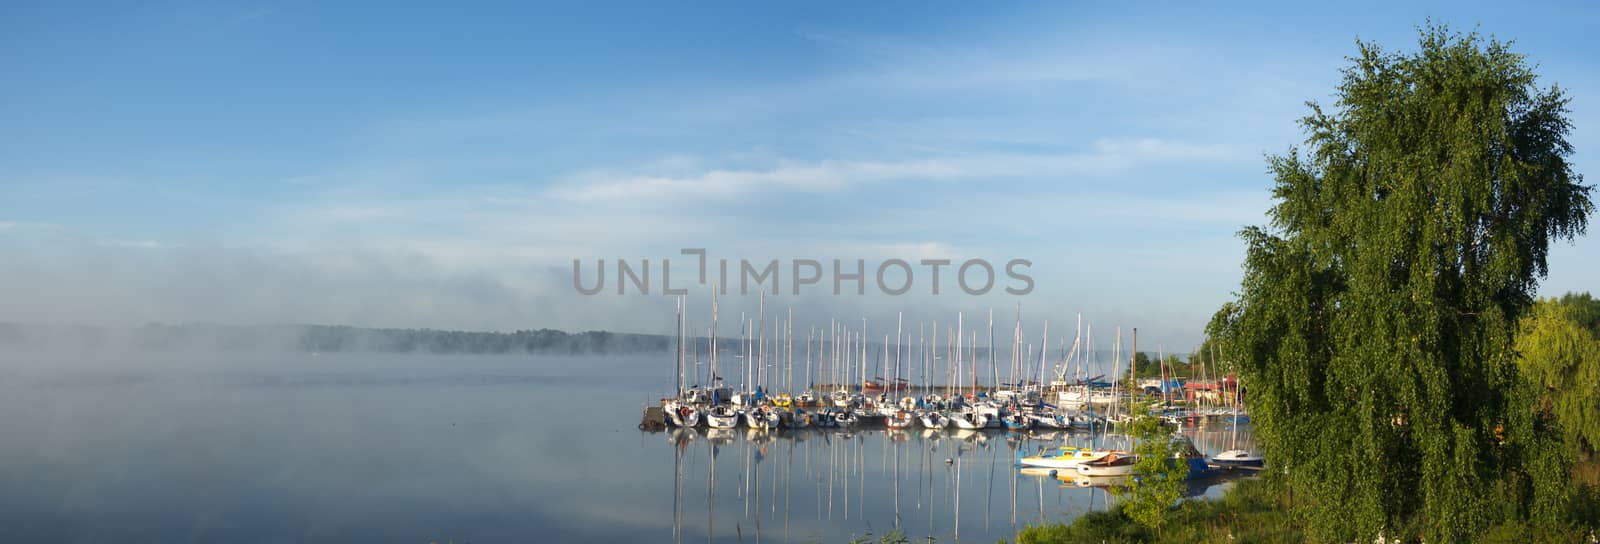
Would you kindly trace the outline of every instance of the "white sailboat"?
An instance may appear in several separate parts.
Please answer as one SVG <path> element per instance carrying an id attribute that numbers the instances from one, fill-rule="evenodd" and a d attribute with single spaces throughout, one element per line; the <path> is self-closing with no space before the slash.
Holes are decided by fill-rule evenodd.
<path id="1" fill-rule="evenodd" d="M 963 410 L 953 414 L 949 419 L 957 428 L 970 430 L 983 429 L 989 426 L 990 418 L 985 414 L 970 410 Z"/>
<path id="2" fill-rule="evenodd" d="M 732 429 L 737 427 L 742 412 L 730 405 L 720 405 L 713 408 L 706 416 L 708 426 L 714 429 Z"/>
<path id="3" fill-rule="evenodd" d="M 935 410 L 929 410 L 922 413 L 919 418 L 920 422 L 924 428 L 932 430 L 942 429 L 951 424 L 951 419 L 943 414 Z"/>
<path id="4" fill-rule="evenodd" d="M 700 425 L 701 415 L 700 410 L 692 404 L 680 401 L 670 401 L 662 407 L 666 413 L 667 417 L 669 423 L 676 427 L 683 428 L 692 428 Z"/>

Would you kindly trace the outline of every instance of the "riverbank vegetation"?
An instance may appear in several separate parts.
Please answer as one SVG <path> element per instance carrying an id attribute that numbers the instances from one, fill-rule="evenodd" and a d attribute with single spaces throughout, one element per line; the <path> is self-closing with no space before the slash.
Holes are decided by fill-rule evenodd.
<path id="1" fill-rule="evenodd" d="M 1208 348 L 1243 378 L 1258 444 L 1272 467 L 1268 477 L 1240 483 L 1219 501 L 1184 501 L 1152 526 L 1126 507 L 1085 516 L 1072 524 L 1028 529 L 1019 542 L 1528 542 L 1592 540 L 1600 526 L 1595 446 L 1600 443 L 1600 307 L 1586 294 L 1536 301 L 1551 244 L 1584 235 L 1592 209 L 1591 189 L 1570 166 L 1568 96 L 1556 86 L 1541 87 L 1529 61 L 1499 41 L 1431 25 L 1420 30 L 1417 51 L 1400 54 L 1360 41 L 1330 108 L 1309 103 L 1305 146 L 1268 160 L 1274 179 L 1269 225 L 1246 228 L 1244 275 L 1237 299 L 1223 306 L 1208 326 Z"/>

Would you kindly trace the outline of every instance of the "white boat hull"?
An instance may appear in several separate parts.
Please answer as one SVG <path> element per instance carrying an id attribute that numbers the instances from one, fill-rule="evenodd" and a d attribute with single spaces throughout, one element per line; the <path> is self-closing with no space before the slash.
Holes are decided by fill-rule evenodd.
<path id="1" fill-rule="evenodd" d="M 989 426 L 990 420 L 986 415 L 974 412 L 968 412 L 955 415 L 949 418 L 957 428 L 970 430 L 983 429 Z"/>

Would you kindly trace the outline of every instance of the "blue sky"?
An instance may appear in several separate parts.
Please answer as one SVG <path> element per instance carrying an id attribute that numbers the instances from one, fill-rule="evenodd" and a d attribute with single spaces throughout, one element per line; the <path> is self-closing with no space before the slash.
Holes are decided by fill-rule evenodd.
<path id="1" fill-rule="evenodd" d="M 1377 3 L 1237 5 L 1227 10 L 1171 2 L 1122 11 L 1109 5 L 917 3 L 585 3 L 581 5 L 391 3 L 7 3 L 0 11 L 0 290 L 0 320 L 129 323 L 152 321 L 305 322 L 482 329 L 537 328 L 667 330 L 673 302 L 661 297 L 576 297 L 571 290 L 571 258 L 673 258 L 681 247 L 706 247 L 713 258 L 1028 258 L 1039 288 L 1021 301 L 1029 319 L 1064 323 L 1079 313 L 1100 327 L 1131 326 L 1178 350 L 1198 342 L 1204 321 L 1237 285 L 1243 248 L 1233 233 L 1263 220 L 1269 182 L 1263 157 L 1295 145 L 1307 99 L 1326 103 L 1357 37 L 1406 50 L 1427 18 L 1515 40 L 1545 80 L 1570 90 L 1578 172 L 1591 173 L 1600 127 L 1600 91 L 1595 58 L 1600 15 L 1593 4 Z M 1014 306 L 1016 296 L 813 297 L 776 299 L 807 317 L 886 320 L 902 309 L 921 321 Z M 1555 248 L 1545 293 L 1595 289 L 1600 247 L 1591 237 Z"/>

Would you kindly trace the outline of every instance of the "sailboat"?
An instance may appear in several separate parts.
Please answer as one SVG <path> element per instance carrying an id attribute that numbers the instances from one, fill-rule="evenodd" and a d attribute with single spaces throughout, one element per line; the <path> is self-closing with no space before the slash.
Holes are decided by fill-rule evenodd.
<path id="1" fill-rule="evenodd" d="M 1014 412 L 1001 417 L 1002 423 L 1006 429 L 1014 431 L 1029 430 L 1032 426 L 1032 419 L 1019 411 L 1012 411 Z"/>
<path id="2" fill-rule="evenodd" d="M 731 429 L 737 426 L 742 412 L 730 405 L 719 405 L 711 409 L 710 413 L 706 415 L 708 426 L 714 429 Z"/>
<path id="3" fill-rule="evenodd" d="M 849 410 L 835 410 L 833 413 L 834 426 L 838 427 L 849 428 L 856 426 L 860 421 L 856 412 Z"/>
<path id="4" fill-rule="evenodd" d="M 949 418 L 957 428 L 970 430 L 983 429 L 989 426 L 990 420 L 988 415 L 969 409 L 954 413 L 953 416 Z"/>
<path id="5" fill-rule="evenodd" d="M 676 427 L 683 428 L 692 428 L 699 425 L 701 418 L 701 414 L 700 410 L 690 403 L 679 401 L 670 401 L 663 407 L 668 417 L 668 422 Z"/>
<path id="6" fill-rule="evenodd" d="M 1258 468 L 1264 466 L 1264 458 L 1260 455 L 1250 451 L 1237 449 L 1237 437 L 1239 422 L 1237 407 L 1234 412 L 1233 424 L 1230 433 L 1230 449 L 1218 454 L 1212 459 L 1212 463 L 1220 466 L 1233 467 L 1247 467 Z"/>
<path id="7" fill-rule="evenodd" d="M 841 389 L 832 393 L 831 398 L 833 406 L 840 408 L 849 408 L 853 401 L 852 395 L 848 391 Z"/>
<path id="8" fill-rule="evenodd" d="M 916 418 L 909 412 L 904 410 L 898 410 L 892 415 L 884 419 L 885 425 L 890 429 L 906 429 L 916 422 Z"/>
<path id="9" fill-rule="evenodd" d="M 932 430 L 942 429 L 950 425 L 952 419 L 935 410 L 927 410 L 920 414 L 919 420 L 924 428 Z"/>
<path id="10" fill-rule="evenodd" d="M 780 419 L 777 413 L 768 406 L 762 406 L 744 411 L 747 428 L 757 430 L 769 430 L 777 427 L 779 423 Z"/>

